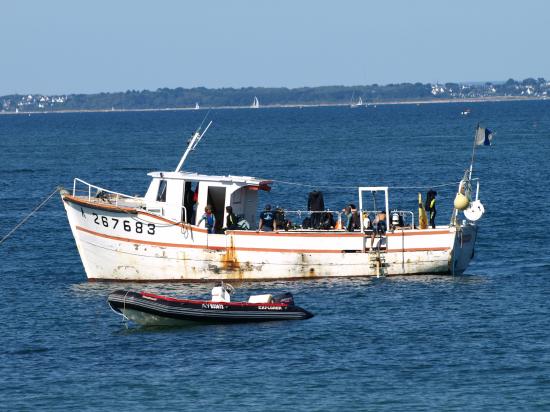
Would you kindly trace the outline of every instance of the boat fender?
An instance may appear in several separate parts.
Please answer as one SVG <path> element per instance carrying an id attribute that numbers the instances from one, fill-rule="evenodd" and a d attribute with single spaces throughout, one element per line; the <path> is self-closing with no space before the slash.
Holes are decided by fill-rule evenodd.
<path id="1" fill-rule="evenodd" d="M 467 209 L 470 203 L 468 197 L 461 193 L 457 193 L 455 198 L 454 201 L 454 208 L 461 211 Z"/>
<path id="2" fill-rule="evenodd" d="M 485 211 L 483 204 L 478 200 L 475 200 L 470 203 L 468 208 L 463 211 L 464 214 L 467 219 L 474 222 L 480 219 L 483 215 Z"/>

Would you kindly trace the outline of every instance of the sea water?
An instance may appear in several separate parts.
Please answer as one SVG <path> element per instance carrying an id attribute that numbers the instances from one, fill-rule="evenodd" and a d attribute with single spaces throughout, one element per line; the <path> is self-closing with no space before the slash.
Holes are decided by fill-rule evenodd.
<path id="1" fill-rule="evenodd" d="M 476 149 L 474 175 L 481 179 L 480 198 L 487 211 L 481 220 L 475 257 L 464 276 L 424 276 L 239 283 L 236 300 L 252 293 L 293 292 L 297 303 L 317 315 L 308 321 L 174 328 L 127 328 L 105 303 L 108 292 L 122 287 L 180 296 L 207 297 L 213 284 L 149 283 L 88 283 L 58 195 L 0 246 L 0 409 L 5 410 L 334 410 L 482 410 L 550 409 L 550 228 L 549 215 L 550 101 L 472 103 L 470 116 L 460 116 L 465 104 L 380 105 L 351 110 L 346 107 L 210 111 L 213 125 L 186 164 L 184 169 L 211 174 L 250 175 L 274 181 L 272 192 L 261 194 L 260 208 L 266 203 L 294 210 L 306 208 L 309 190 L 322 190 L 327 208 L 340 211 L 348 202 L 357 203 L 357 186 L 388 185 L 392 207 L 416 212 L 418 192 L 437 189 L 438 224 L 448 223 L 457 184 L 471 160 L 474 129 L 478 123 L 495 132 L 494 145 Z M 74 176 L 101 186 L 132 195 L 145 193 L 149 171 L 174 170 L 190 136 L 203 119 L 207 111 L 179 111 L 0 115 L 0 236 L 4 235 L 60 184 L 71 190 Z"/>

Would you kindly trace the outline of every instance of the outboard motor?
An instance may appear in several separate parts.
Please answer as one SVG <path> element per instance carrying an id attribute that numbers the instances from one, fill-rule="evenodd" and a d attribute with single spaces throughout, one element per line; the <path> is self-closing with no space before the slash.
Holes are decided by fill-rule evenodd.
<path id="1" fill-rule="evenodd" d="M 286 292 L 273 296 L 273 302 L 286 304 L 291 305 L 295 304 L 294 303 L 293 297 L 292 293 L 288 292 Z"/>

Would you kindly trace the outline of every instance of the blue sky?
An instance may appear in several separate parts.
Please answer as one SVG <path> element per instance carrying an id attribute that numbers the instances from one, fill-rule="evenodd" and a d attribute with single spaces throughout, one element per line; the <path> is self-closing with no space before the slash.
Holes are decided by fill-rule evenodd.
<path id="1" fill-rule="evenodd" d="M 35 1 L 3 1 L 0 10 L 1 43 L 0 74 L 0 95 L 15 93 L 84 93 L 198 86 L 212 87 L 353 85 L 379 83 L 505 80 L 509 78 L 550 77 L 550 55 L 547 42 L 550 37 L 550 3 L 542 0 L 504 1 L 485 0 L 367 1 L 243 1 L 213 1 L 65 0 Z"/>

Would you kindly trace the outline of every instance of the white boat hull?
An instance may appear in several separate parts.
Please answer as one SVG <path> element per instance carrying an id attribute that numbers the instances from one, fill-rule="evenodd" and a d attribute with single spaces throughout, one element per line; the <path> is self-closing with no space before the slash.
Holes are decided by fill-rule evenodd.
<path id="1" fill-rule="evenodd" d="M 171 280 L 194 281 L 229 280 L 258 280 L 329 277 L 381 276 L 433 273 L 460 274 L 466 269 L 473 255 L 477 229 L 473 223 L 460 227 L 448 226 L 422 230 L 412 229 L 389 232 L 382 242 L 381 252 L 370 251 L 370 237 L 359 232 L 329 231 L 298 231 L 280 232 L 230 231 L 225 234 L 209 234 L 202 228 L 177 223 L 145 211 L 104 205 L 65 195 L 63 201 L 84 268 L 89 279 L 105 280 L 152 281 Z M 376 239 L 374 244 L 375 250 L 380 239 Z"/>

